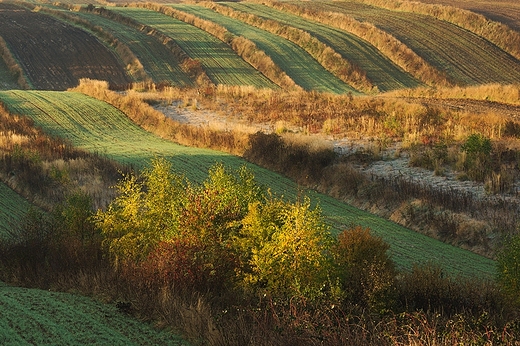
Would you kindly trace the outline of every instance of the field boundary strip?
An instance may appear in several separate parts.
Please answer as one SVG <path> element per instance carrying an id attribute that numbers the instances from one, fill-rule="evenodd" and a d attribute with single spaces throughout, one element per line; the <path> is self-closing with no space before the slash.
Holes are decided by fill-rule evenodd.
<path id="1" fill-rule="evenodd" d="M 321 12 L 319 16 L 313 14 L 300 6 L 293 3 L 284 3 L 272 1 L 261 2 L 266 6 L 291 13 L 338 29 L 346 31 L 361 38 L 374 46 L 396 65 L 417 79 L 430 86 L 442 86 L 447 87 L 453 85 L 448 75 L 434 67 L 406 45 L 394 36 L 378 28 L 373 24 L 365 22 L 361 22 L 352 17 L 340 13 L 330 12 Z"/>
<path id="2" fill-rule="evenodd" d="M 264 53 L 286 74 L 300 87 L 306 90 L 310 90 L 343 94 L 349 92 L 354 93 L 358 93 L 353 87 L 347 84 L 328 71 L 304 49 L 295 43 L 280 36 L 251 25 L 240 20 L 220 13 L 210 8 L 204 6 L 185 4 L 176 4 L 171 6 L 210 21 L 215 22 L 223 27 L 233 35 L 244 37 Z"/>
<path id="3" fill-rule="evenodd" d="M 277 88 L 278 86 L 242 58 L 222 40 L 195 26 L 154 9 L 158 5 L 150 4 L 133 4 L 127 7 L 116 7 L 111 10 L 131 18 L 138 22 L 149 26 L 161 32 L 174 41 L 193 59 L 200 62 L 210 80 L 215 84 L 243 86 L 253 86 L 259 88 Z"/>
<path id="4" fill-rule="evenodd" d="M 267 20 L 250 13 L 237 11 L 229 7 L 214 3 L 202 2 L 200 4 L 219 13 L 242 21 L 245 23 L 282 37 L 298 45 L 314 58 L 329 72 L 347 84 L 365 93 L 373 92 L 374 86 L 363 71 L 353 63 L 348 61 L 331 47 L 316 38 L 306 31 L 289 25 L 283 25 L 279 22 L 271 19 Z"/>

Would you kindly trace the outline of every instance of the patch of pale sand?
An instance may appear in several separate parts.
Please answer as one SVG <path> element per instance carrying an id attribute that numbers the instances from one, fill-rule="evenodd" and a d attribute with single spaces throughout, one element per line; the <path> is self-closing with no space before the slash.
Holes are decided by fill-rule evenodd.
<path id="1" fill-rule="evenodd" d="M 377 152 L 382 159 L 363 166 L 359 165 L 356 168 L 368 175 L 389 178 L 399 178 L 403 177 L 417 183 L 437 190 L 457 192 L 466 194 L 470 193 L 479 200 L 496 199 L 497 197 L 486 193 L 484 184 L 470 181 L 458 181 L 456 172 L 446 169 L 443 175 L 435 175 L 432 171 L 418 167 L 410 167 L 408 155 L 400 150 L 400 143 L 395 143 L 381 151 L 373 140 L 365 139 L 355 139 L 343 138 L 339 139 L 321 134 L 311 134 L 317 139 L 331 145 L 339 155 L 349 155 L 358 152 Z M 261 131 L 265 133 L 280 132 L 285 124 L 253 123 L 243 118 L 222 115 L 211 111 L 183 107 L 174 104 L 157 106 L 155 108 L 171 118 L 182 123 L 198 126 L 206 126 L 214 129 L 225 130 L 238 130 L 248 133 Z M 520 202 L 518 193 L 514 195 L 500 196 L 509 200 Z M 303 134 L 302 129 L 292 128 L 287 128 L 290 132 Z M 514 190 L 520 191 L 520 181 L 516 181 Z"/>

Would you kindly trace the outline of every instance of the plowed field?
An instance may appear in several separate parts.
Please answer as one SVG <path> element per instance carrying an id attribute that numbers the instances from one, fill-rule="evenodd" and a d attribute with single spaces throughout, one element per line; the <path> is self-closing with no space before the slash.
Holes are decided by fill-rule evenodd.
<path id="1" fill-rule="evenodd" d="M 131 81 L 127 75 L 123 66 L 112 52 L 93 36 L 75 27 L 56 20 L 49 16 L 5 3 L 0 3 L 0 34 L 3 38 L 23 69 L 34 89 L 63 90 L 77 85 L 80 78 L 86 78 L 106 80 L 115 85 L 123 85 Z"/>
<path id="2" fill-rule="evenodd" d="M 510 55 L 488 41 L 455 25 L 423 15 L 399 11 L 393 11 L 349 1 L 333 2 L 327 1 L 325 2 L 302 2 L 301 5 L 315 10 L 322 11 L 340 12 L 351 16 L 360 21 L 366 21 L 393 35 L 424 59 L 438 69 L 445 72 L 457 83 L 464 85 L 469 85 L 491 83 L 520 83 L 520 62 Z"/>
<path id="3" fill-rule="evenodd" d="M 456 4 L 454 4 L 453 0 L 418 0 L 421 2 L 432 4 L 439 4 L 451 6 L 454 6 L 465 9 L 481 14 L 492 20 L 504 23 L 513 29 L 520 31 L 520 2 L 513 0 L 457 0 Z"/>

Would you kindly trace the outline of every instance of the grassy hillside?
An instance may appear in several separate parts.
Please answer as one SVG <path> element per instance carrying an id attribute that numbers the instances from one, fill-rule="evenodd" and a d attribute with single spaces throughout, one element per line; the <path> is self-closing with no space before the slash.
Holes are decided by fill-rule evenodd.
<path id="1" fill-rule="evenodd" d="M 96 151 L 116 160 L 133 164 L 138 167 L 144 165 L 153 157 L 161 156 L 171 159 L 176 169 L 191 179 L 198 180 L 205 178 L 209 167 L 216 162 L 221 162 L 231 167 L 238 167 L 248 163 L 233 156 L 214 151 L 184 147 L 161 139 L 139 128 L 113 107 L 80 94 L 67 92 L 19 91 L 0 92 L 0 98 L 12 112 L 26 115 L 34 119 L 35 124 L 51 134 L 67 138 L 76 146 L 92 151 Z M 492 278 L 495 270 L 494 262 L 470 252 L 453 247 L 342 203 L 336 200 L 320 194 L 309 192 L 315 202 L 319 201 L 328 221 L 335 226 L 336 231 L 353 224 L 358 224 L 373 229 L 374 233 L 383 237 L 391 246 L 391 253 L 399 267 L 410 269 L 414 263 L 437 262 L 450 273 Z M 269 187 L 277 193 L 293 199 L 302 194 L 297 185 L 288 179 L 256 166 L 251 165 L 259 182 Z"/>
<path id="2" fill-rule="evenodd" d="M 275 20 L 287 25 L 293 26 L 306 31 L 328 45 L 332 47 L 346 59 L 353 63 L 366 73 L 367 78 L 382 91 L 400 88 L 410 88 L 418 86 L 419 82 L 401 69 L 393 64 L 388 58 L 384 56 L 373 46 L 356 36 L 344 31 L 312 21 L 304 19 L 298 16 L 273 9 L 260 4 L 243 2 L 241 3 L 224 3 L 225 5 L 237 10 L 259 16 L 263 18 Z"/>
<path id="3" fill-rule="evenodd" d="M 0 239 L 5 232 L 10 230 L 20 221 L 27 211 L 31 208 L 31 204 L 4 184 L 0 182 Z"/>
<path id="4" fill-rule="evenodd" d="M 182 339 L 165 331 L 157 331 L 150 326 L 128 316 L 121 312 L 115 307 L 96 302 L 88 298 L 71 294 L 52 292 L 44 290 L 10 287 L 0 282 L 0 305 L 2 309 L 0 316 L 0 344 L 7 345 L 119 345 L 187 345 Z"/>
<path id="5" fill-rule="evenodd" d="M 179 46 L 193 59 L 199 60 L 209 78 L 216 84 L 239 85 L 251 85 L 262 88 L 271 88 L 276 86 L 273 83 L 244 61 L 228 46 L 223 42 L 202 30 L 181 21 L 160 13 L 149 10 L 137 8 L 113 8 L 114 11 L 130 17 L 142 23 L 153 27 L 174 39 Z"/>
<path id="6" fill-rule="evenodd" d="M 246 24 L 238 20 L 224 16 L 204 7 L 193 5 L 179 5 L 173 5 L 173 7 L 221 25 L 234 35 L 243 36 L 254 42 L 258 48 L 262 50 L 290 77 L 298 85 L 307 90 L 314 90 L 322 92 L 328 92 L 343 93 L 355 91 L 354 89 L 346 84 L 330 73 L 306 52 L 301 48 L 295 44 L 278 36 Z"/>
<path id="7" fill-rule="evenodd" d="M 520 62 L 487 40 L 457 26 L 425 15 L 402 11 L 394 11 L 367 5 L 352 1 L 346 2 L 313 2 L 299 3 L 299 5 L 315 11 L 338 12 L 352 16 L 358 20 L 369 22 L 393 35 L 438 69 L 447 73 L 455 83 L 464 84 L 505 83 L 516 83 L 520 81 Z"/>

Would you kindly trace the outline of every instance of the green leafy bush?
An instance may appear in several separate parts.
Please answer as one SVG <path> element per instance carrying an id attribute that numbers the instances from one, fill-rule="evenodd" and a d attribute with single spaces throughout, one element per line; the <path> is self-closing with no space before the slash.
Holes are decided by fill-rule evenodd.
<path id="1" fill-rule="evenodd" d="M 312 298 L 322 295 L 327 284 L 330 271 L 330 248 L 333 240 L 328 227 L 324 222 L 319 208 L 312 209 L 308 197 L 303 202 L 295 203 L 285 202 L 279 199 L 268 200 L 265 204 L 257 203 L 251 205 L 248 213 L 242 222 L 241 237 L 238 242 L 241 246 L 245 259 L 246 268 L 243 274 L 243 280 L 247 287 L 266 292 L 276 296 L 297 296 Z"/>

